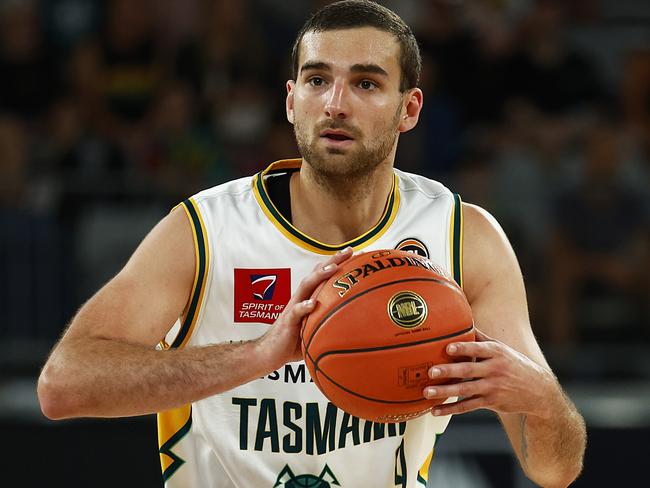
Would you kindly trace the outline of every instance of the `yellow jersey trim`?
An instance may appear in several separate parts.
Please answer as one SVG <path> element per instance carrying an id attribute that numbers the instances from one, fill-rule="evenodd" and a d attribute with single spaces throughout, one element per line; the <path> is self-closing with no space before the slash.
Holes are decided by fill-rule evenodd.
<path id="1" fill-rule="evenodd" d="M 183 315 L 184 319 L 177 335 L 171 344 L 163 340 L 161 344 L 164 349 L 184 347 L 189 340 L 198 320 L 205 293 L 210 256 L 205 225 L 196 202 L 190 198 L 181 203 L 191 225 L 196 259 L 195 273 L 191 295 Z M 185 461 L 173 452 L 173 448 L 189 431 L 192 424 L 191 405 L 187 404 L 177 408 L 157 413 L 159 452 L 163 480 L 168 480 Z"/>
<path id="2" fill-rule="evenodd" d="M 178 334 L 171 345 L 171 347 L 183 347 L 190 338 L 198 319 L 203 301 L 209 267 L 210 255 L 206 229 L 201 214 L 195 201 L 190 198 L 181 203 L 185 211 L 191 225 L 195 251 L 196 266 L 195 267 L 195 274 L 191 296 L 184 314 L 185 318 L 182 323 Z"/>
<path id="3" fill-rule="evenodd" d="M 281 172 L 292 169 L 299 169 L 302 161 L 301 159 L 288 159 L 278 161 L 273 163 L 263 171 L 255 175 L 252 182 L 253 191 L 260 207 L 267 217 L 286 238 L 297 245 L 314 253 L 325 255 L 330 255 L 348 246 L 355 250 L 359 250 L 369 245 L 383 235 L 390 226 L 396 217 L 400 202 L 398 178 L 396 173 L 393 178 L 393 183 L 385 209 L 378 223 L 367 232 L 356 238 L 338 245 L 329 245 L 308 236 L 292 225 L 279 211 L 268 195 L 264 182 L 265 177 L 270 174 Z"/>
<path id="4" fill-rule="evenodd" d="M 175 444 L 179 442 L 182 437 L 189 432 L 192 422 L 192 412 L 191 405 L 187 404 L 177 408 L 158 413 L 157 417 L 159 454 L 163 478 L 164 482 L 168 479 L 186 462 L 172 451 Z"/>
<path id="5" fill-rule="evenodd" d="M 463 283 L 463 223 L 462 200 L 458 194 L 453 194 L 454 200 L 450 222 L 450 264 L 453 278 L 462 289 Z"/>

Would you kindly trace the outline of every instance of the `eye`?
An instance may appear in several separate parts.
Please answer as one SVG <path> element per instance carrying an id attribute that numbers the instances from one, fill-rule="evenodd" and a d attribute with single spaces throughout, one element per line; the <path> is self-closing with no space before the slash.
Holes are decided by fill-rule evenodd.
<path id="1" fill-rule="evenodd" d="M 319 87 L 324 85 L 325 81 L 322 77 L 314 76 L 307 81 L 308 84 L 314 87 Z"/>
<path id="2" fill-rule="evenodd" d="M 359 84 L 358 86 L 363 89 L 366 90 L 372 90 L 378 87 L 377 86 L 374 82 L 373 82 L 369 80 L 362 80 Z"/>

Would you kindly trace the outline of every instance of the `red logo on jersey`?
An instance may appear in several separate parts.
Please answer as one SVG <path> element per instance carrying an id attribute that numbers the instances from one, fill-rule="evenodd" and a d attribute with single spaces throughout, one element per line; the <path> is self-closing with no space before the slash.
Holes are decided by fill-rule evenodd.
<path id="1" fill-rule="evenodd" d="M 291 274 L 288 268 L 279 269 L 234 269 L 234 323 L 262 323 L 273 324 L 283 310 L 290 298 L 291 292 Z"/>

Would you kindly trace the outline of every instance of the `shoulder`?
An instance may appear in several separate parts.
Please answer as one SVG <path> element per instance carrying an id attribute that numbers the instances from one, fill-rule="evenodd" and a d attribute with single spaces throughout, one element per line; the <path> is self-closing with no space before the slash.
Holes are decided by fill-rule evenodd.
<path id="1" fill-rule="evenodd" d="M 489 212 L 480 206 L 468 203 L 463 203 L 463 253 L 464 287 L 468 298 L 478 295 L 485 287 L 505 277 L 520 276 L 520 271 L 516 256 L 507 236 L 497 219 Z"/>
<path id="2" fill-rule="evenodd" d="M 193 200 L 198 203 L 213 200 L 218 200 L 221 198 L 227 198 L 252 192 L 254 180 L 258 177 L 256 175 L 238 178 L 203 190 L 190 197 Z"/>
<path id="3" fill-rule="evenodd" d="M 464 229 L 466 237 L 475 237 L 493 239 L 500 239 L 506 237 L 504 231 L 495 217 L 487 210 L 477 205 L 465 202 L 463 202 L 462 207 L 464 219 Z"/>
<path id="4" fill-rule="evenodd" d="M 400 192 L 405 193 L 416 192 L 431 199 L 444 198 L 452 198 L 453 194 L 446 186 L 439 182 L 421 175 L 410 173 L 395 169 L 395 173 L 398 178 Z"/>
<path id="5" fill-rule="evenodd" d="M 255 176 L 247 176 L 220 184 L 200 191 L 188 197 L 176 206 L 184 208 L 189 220 L 201 221 L 217 223 L 223 222 L 233 216 L 235 209 L 240 210 L 250 208 L 255 200 L 254 194 Z"/>

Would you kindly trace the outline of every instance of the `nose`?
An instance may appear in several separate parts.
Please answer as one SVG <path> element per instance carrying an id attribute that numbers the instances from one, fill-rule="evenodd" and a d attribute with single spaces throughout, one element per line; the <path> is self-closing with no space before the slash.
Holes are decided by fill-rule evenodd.
<path id="1" fill-rule="evenodd" d="M 327 94 L 327 100 L 325 106 L 325 113 L 328 118 L 341 119 L 346 119 L 349 115 L 349 106 L 347 98 L 348 97 L 346 84 L 341 80 L 335 80 Z"/>

